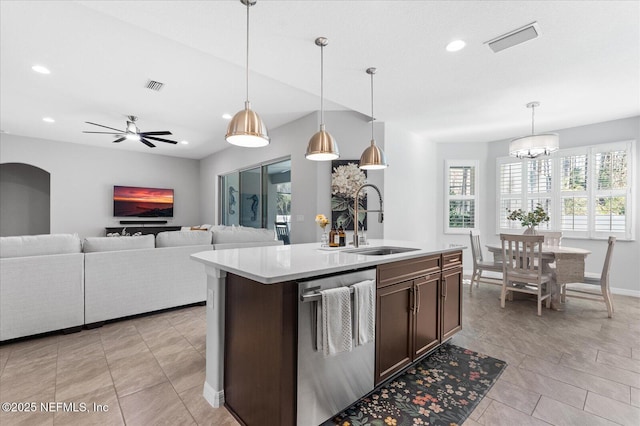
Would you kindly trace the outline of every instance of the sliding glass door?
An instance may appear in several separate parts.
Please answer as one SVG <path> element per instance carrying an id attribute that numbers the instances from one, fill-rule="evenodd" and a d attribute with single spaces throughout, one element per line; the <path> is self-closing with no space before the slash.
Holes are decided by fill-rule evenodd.
<path id="1" fill-rule="evenodd" d="M 289 158 L 256 166 L 220 176 L 220 223 L 226 225 L 239 225 L 248 227 L 273 229 L 275 222 L 290 222 L 291 212 L 291 162 Z"/>

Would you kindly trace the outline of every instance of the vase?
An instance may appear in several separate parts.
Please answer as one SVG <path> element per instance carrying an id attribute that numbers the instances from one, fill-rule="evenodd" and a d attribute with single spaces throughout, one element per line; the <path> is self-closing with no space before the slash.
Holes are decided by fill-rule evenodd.
<path id="1" fill-rule="evenodd" d="M 329 238 L 325 228 L 323 228 L 323 233 L 321 237 L 321 247 L 327 247 L 330 245 L 328 244 Z"/>
<path id="2" fill-rule="evenodd" d="M 523 234 L 524 235 L 537 235 L 537 231 L 535 225 L 530 225 L 529 227 L 528 225 Z"/>

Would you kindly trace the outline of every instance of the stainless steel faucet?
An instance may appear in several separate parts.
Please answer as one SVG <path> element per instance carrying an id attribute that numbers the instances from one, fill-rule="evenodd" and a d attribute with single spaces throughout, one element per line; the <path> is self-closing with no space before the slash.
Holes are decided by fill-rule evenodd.
<path id="1" fill-rule="evenodd" d="M 384 212 L 383 207 L 383 200 L 380 191 L 378 187 L 374 185 L 369 183 L 365 183 L 358 188 L 355 194 L 354 209 L 354 229 L 353 244 L 355 248 L 359 247 L 358 231 L 359 223 L 358 216 L 359 212 L 358 203 L 359 205 L 358 198 L 361 190 L 367 187 L 371 187 L 377 191 L 379 198 L 379 210 L 364 210 L 361 212 L 378 212 L 379 214 L 378 220 L 381 224 L 383 221 L 383 216 Z"/>

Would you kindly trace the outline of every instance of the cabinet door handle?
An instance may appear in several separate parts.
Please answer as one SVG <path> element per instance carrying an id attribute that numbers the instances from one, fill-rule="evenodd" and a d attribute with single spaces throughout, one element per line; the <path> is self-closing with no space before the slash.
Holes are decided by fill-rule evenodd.
<path id="1" fill-rule="evenodd" d="M 416 314 L 419 313 L 420 305 L 420 292 L 418 287 L 415 287 L 417 299 L 416 310 Z"/>
<path id="2" fill-rule="evenodd" d="M 447 287 L 446 280 L 443 276 L 442 283 L 442 296 L 446 302 L 447 294 Z"/>

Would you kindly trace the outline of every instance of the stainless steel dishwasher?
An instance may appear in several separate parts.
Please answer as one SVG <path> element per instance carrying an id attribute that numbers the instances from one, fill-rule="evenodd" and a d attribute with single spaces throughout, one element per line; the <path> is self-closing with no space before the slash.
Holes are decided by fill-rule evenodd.
<path id="1" fill-rule="evenodd" d="M 359 346 L 354 346 L 351 352 L 346 352 L 325 358 L 322 351 L 316 351 L 316 318 L 317 300 L 321 295 L 314 295 L 319 290 L 351 285 L 361 281 L 375 279 L 377 271 L 373 268 L 365 270 L 336 275 L 320 279 L 298 282 L 298 369 L 297 392 L 297 426 L 317 426 L 353 403 L 374 389 L 375 341 Z M 354 323 L 352 308 L 352 325 Z"/>

